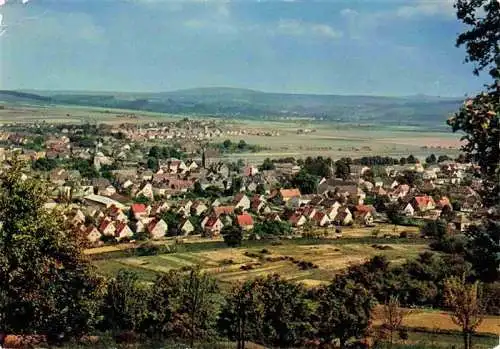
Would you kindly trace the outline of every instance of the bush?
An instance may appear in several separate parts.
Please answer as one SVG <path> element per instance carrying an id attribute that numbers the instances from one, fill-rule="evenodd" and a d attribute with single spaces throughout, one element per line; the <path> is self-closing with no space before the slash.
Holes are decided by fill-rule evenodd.
<path id="1" fill-rule="evenodd" d="M 234 261 L 231 259 L 224 259 L 220 261 L 220 265 L 230 265 L 234 264 Z"/>
<path id="2" fill-rule="evenodd" d="M 431 248 L 440 251 L 447 253 L 454 254 L 462 254 L 466 251 L 467 240 L 464 235 L 457 235 L 455 236 L 445 236 L 439 240 L 435 241 L 430 244 Z"/>
<path id="3" fill-rule="evenodd" d="M 246 271 L 254 269 L 254 266 L 251 264 L 247 264 L 243 265 L 239 268 L 242 270 Z"/>
<path id="4" fill-rule="evenodd" d="M 402 231 L 399 236 L 401 238 L 408 238 L 408 232 L 406 231 Z"/>
<path id="5" fill-rule="evenodd" d="M 154 245 L 150 243 L 146 243 L 139 246 L 136 250 L 136 255 L 139 256 L 151 256 L 158 255 L 159 253 L 159 247 Z"/>
<path id="6" fill-rule="evenodd" d="M 266 249 L 263 249 L 259 252 L 262 254 L 271 254 L 271 252 Z"/>
<path id="7" fill-rule="evenodd" d="M 260 254 L 253 252 L 247 251 L 243 254 L 246 256 L 250 258 L 260 258 L 261 256 Z"/>

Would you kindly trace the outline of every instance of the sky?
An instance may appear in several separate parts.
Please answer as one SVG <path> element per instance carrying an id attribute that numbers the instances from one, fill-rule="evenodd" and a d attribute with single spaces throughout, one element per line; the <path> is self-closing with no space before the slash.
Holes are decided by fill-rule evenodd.
<path id="1" fill-rule="evenodd" d="M 464 63 L 465 49 L 455 47 L 456 36 L 464 29 L 456 18 L 451 0 L 178 0 L 8 0 L 0 9 L 0 89 L 17 89 L 154 92 L 189 88 L 217 86 L 247 88 L 272 92 L 401 96 L 419 94 L 442 96 L 468 96 L 481 89 L 485 78 L 472 76 L 472 66 Z"/>

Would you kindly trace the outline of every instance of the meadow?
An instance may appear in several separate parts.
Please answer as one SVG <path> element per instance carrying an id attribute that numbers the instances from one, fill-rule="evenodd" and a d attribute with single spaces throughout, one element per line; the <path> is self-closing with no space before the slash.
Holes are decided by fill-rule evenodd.
<path id="1" fill-rule="evenodd" d="M 251 164 L 260 164 L 266 158 L 322 156 L 338 159 L 342 157 L 358 158 L 363 156 L 382 155 L 397 157 L 406 157 L 410 154 L 419 157 L 426 157 L 431 153 L 457 156 L 460 145 L 459 136 L 448 130 L 443 119 L 443 126 L 437 129 L 426 126 L 412 126 L 338 123 L 333 121 L 289 120 L 276 121 L 260 120 L 238 120 L 233 119 L 224 121 L 226 129 L 237 131 L 245 130 L 247 134 L 235 135 L 225 135 L 212 141 L 220 142 L 226 139 L 237 142 L 243 140 L 250 144 L 262 146 L 265 150 L 254 153 L 225 154 L 221 159 L 234 161 L 240 159 Z M 25 123 L 32 122 L 63 123 L 78 123 L 93 122 L 114 124 L 121 123 L 142 123 L 154 121 L 173 121 L 187 116 L 131 110 L 109 109 L 94 107 L 54 106 L 6 105 L 0 112 L 0 129 L 2 123 Z M 280 135 L 270 136 L 262 135 L 276 130 Z M 299 134 L 300 130 L 313 131 Z M 200 119 L 199 115 L 189 117 Z"/>
<path id="2" fill-rule="evenodd" d="M 152 242 L 157 246 L 161 246 L 170 253 L 148 256 L 141 256 L 139 244 L 123 244 L 93 248 L 85 251 L 104 274 L 113 275 L 120 269 L 134 270 L 146 281 L 153 281 L 158 274 L 185 267 L 198 266 L 215 277 L 223 284 L 228 284 L 274 273 L 285 276 L 289 280 L 300 281 L 307 285 L 314 286 L 331 280 L 335 273 L 353 264 L 360 264 L 376 255 L 385 255 L 389 260 L 399 263 L 411 258 L 428 249 L 426 240 L 417 238 L 399 238 L 400 232 L 417 233 L 418 227 L 407 227 L 382 224 L 374 228 L 346 227 L 343 231 L 343 237 L 337 240 L 331 230 L 319 229 L 318 232 L 323 238 L 298 238 L 275 241 L 247 241 L 239 248 L 228 248 L 220 237 L 212 240 L 193 237 L 182 242 L 172 238 L 165 241 Z"/>

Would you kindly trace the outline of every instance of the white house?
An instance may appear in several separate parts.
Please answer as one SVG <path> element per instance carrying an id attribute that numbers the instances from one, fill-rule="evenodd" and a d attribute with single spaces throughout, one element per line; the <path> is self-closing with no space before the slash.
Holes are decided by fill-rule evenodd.
<path id="1" fill-rule="evenodd" d="M 133 233 L 129 226 L 125 223 L 121 222 L 116 225 L 115 236 L 116 237 L 118 241 L 120 241 L 126 238 L 131 238 L 133 235 Z"/>
<path id="2" fill-rule="evenodd" d="M 163 238 L 166 234 L 168 227 L 167 223 L 162 219 L 156 220 L 156 219 L 151 221 L 148 225 L 148 230 L 150 234 L 152 239 L 159 239 Z"/>

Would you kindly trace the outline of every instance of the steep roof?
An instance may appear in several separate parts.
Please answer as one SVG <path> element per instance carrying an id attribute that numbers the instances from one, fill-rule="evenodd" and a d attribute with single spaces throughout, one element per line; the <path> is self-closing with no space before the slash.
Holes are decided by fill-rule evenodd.
<path id="1" fill-rule="evenodd" d="M 243 226 L 249 226 L 254 224 L 253 221 L 253 217 L 248 214 L 241 214 L 241 215 L 236 216 L 238 225 Z"/>
<path id="2" fill-rule="evenodd" d="M 205 228 L 211 228 L 216 224 L 219 219 L 218 217 L 211 216 L 207 221 L 205 224 Z"/>
<path id="3" fill-rule="evenodd" d="M 415 196 L 415 198 L 414 199 L 417 204 L 419 208 L 425 207 L 430 203 L 434 203 L 434 200 L 429 196 Z"/>
<path id="4" fill-rule="evenodd" d="M 142 213 L 146 212 L 147 207 L 146 206 L 145 204 L 139 203 L 135 203 L 131 205 L 131 209 L 134 214 Z"/>
<path id="5" fill-rule="evenodd" d="M 234 206 L 217 206 L 219 207 L 214 207 L 214 213 L 218 216 L 224 214 L 230 214 L 234 213 Z"/>
<path id="6" fill-rule="evenodd" d="M 287 198 L 300 197 L 301 195 L 300 190 L 296 188 L 292 189 L 280 189 L 280 193 L 283 198 Z"/>

